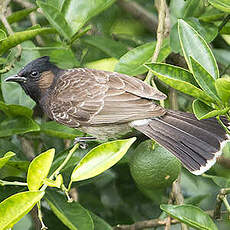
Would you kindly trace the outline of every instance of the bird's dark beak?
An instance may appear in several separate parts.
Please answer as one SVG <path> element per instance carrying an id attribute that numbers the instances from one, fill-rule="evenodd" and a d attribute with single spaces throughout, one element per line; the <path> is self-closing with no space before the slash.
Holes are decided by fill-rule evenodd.
<path id="1" fill-rule="evenodd" d="M 5 79 L 6 82 L 12 81 L 13 82 L 18 82 L 21 83 L 19 82 L 25 83 L 27 79 L 25 77 L 21 77 L 17 75 L 13 75 L 15 76 L 11 76 Z"/>

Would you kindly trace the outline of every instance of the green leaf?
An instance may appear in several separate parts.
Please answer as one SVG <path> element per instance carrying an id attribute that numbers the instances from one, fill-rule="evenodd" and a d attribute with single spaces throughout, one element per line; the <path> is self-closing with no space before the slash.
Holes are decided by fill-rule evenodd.
<path id="1" fill-rule="evenodd" d="M 19 32 L 14 33 L 14 34 L 9 36 L 5 39 L 1 41 L 0 42 L 0 55 L 4 54 L 5 52 L 11 48 L 16 46 L 21 43 L 27 40 L 29 40 L 40 34 L 44 34 L 53 33 L 57 32 L 54 29 L 50 28 L 40 28 L 38 29 L 30 30 Z"/>
<path id="2" fill-rule="evenodd" d="M 192 105 L 193 109 L 193 111 L 195 115 L 198 120 L 205 119 L 213 117 L 220 115 L 224 115 L 228 112 L 230 108 L 226 108 L 221 110 L 218 110 L 214 109 L 203 102 L 197 99 L 198 100 L 194 100 Z"/>
<path id="3" fill-rule="evenodd" d="M 93 0 L 95 1 L 87 0 L 73 0 L 63 1 L 62 3 L 57 0 L 54 0 L 45 2 L 41 1 L 37 1 L 38 6 L 41 8 L 44 14 L 47 19 L 56 29 L 64 38 L 70 41 L 72 36 L 74 36 L 84 25 L 89 20 L 94 16 L 95 16 L 113 4 L 115 0 Z"/>
<path id="4" fill-rule="evenodd" d="M 0 137 L 5 137 L 10 136 L 16 134 L 21 134 L 34 131 L 39 131 L 40 129 L 39 125 L 34 121 L 30 118 L 22 116 L 16 116 L 18 117 L 8 118 L 4 120 L 0 123 Z"/>
<path id="5" fill-rule="evenodd" d="M 172 87 L 182 92 L 204 101 L 211 102 L 213 101 L 213 99 L 207 95 L 206 94 L 206 93 L 199 88 L 198 89 L 197 84 L 193 77 L 193 75 L 188 71 L 179 67 L 174 66 L 166 64 L 156 63 L 152 63 L 144 65 L 148 68 L 162 81 Z"/>
<path id="6" fill-rule="evenodd" d="M 205 40 L 199 35 L 197 31 L 196 31 L 182 19 L 178 19 L 178 29 L 179 37 L 184 56 L 188 65 L 190 70 L 192 71 L 191 63 L 189 57 L 190 56 L 192 57 L 199 62 L 210 75 L 215 79 L 219 78 L 219 73 L 216 61 L 211 50 Z"/>
<path id="7" fill-rule="evenodd" d="M 7 18 L 8 23 L 10 24 L 21 21 L 23 19 L 29 15 L 29 14 L 37 9 L 37 7 L 32 7 L 34 8 L 29 8 L 17 11 L 13 13 L 9 16 Z"/>
<path id="8" fill-rule="evenodd" d="M 209 43 L 215 39 L 218 34 L 218 27 L 216 26 L 212 23 L 201 22 L 196 18 L 190 18 L 185 21 L 204 38 L 207 43 Z"/>
<path id="9" fill-rule="evenodd" d="M 126 74 L 132 76 L 140 74 L 147 72 L 147 69 L 143 64 L 151 60 L 151 58 L 155 49 L 156 44 L 155 40 L 154 42 L 150 42 L 143 45 L 137 47 L 129 51 L 123 56 L 121 57 L 119 61 L 116 65 L 115 67 L 115 71 L 118 72 Z M 164 42 L 160 51 L 157 61 L 161 62 L 169 55 L 171 51 L 168 40 L 164 40 Z"/>
<path id="10" fill-rule="evenodd" d="M 161 209 L 174 218 L 196 229 L 201 230 L 218 230 L 216 226 L 212 220 L 209 216 L 209 215 L 199 208 L 195 206 L 189 205 L 168 205 L 162 204 L 160 207 Z"/>
<path id="11" fill-rule="evenodd" d="M 51 165 L 52 164 L 55 152 L 55 149 L 51 149 L 39 155 L 35 158 L 33 160 L 30 164 L 29 167 L 27 177 L 27 181 L 28 187 L 30 191 L 35 191 L 39 189 L 48 175 Z"/>
<path id="12" fill-rule="evenodd" d="M 214 7 L 220 10 L 225 12 L 230 13 L 230 4 L 229 0 L 208 0 L 209 3 Z"/>
<path id="13" fill-rule="evenodd" d="M 136 137 L 124 140 L 118 140 L 105 143 L 98 146 L 94 148 L 84 156 L 75 168 L 72 173 L 71 177 L 71 181 L 78 181 L 87 179 L 95 176 L 103 172 L 111 167 L 119 161 L 124 155 L 128 150 L 129 148 L 136 139 Z"/>
<path id="14" fill-rule="evenodd" d="M 190 57 L 191 67 L 192 67 L 193 75 L 199 85 L 206 93 L 208 95 L 214 99 L 215 100 L 220 102 L 220 98 L 218 97 L 217 92 L 215 86 L 215 81 L 211 75 L 192 57 Z"/>
<path id="15" fill-rule="evenodd" d="M 96 60 L 98 61 L 89 62 L 85 64 L 85 67 L 99 70 L 109 71 L 113 72 L 115 68 L 115 66 L 118 62 L 118 60 L 114 58 L 103 58 L 105 59 Z"/>
<path id="16" fill-rule="evenodd" d="M 9 161 L 11 157 L 15 156 L 16 154 L 12 152 L 8 152 L 3 156 L 5 157 L 1 157 L 0 160 L 0 168 L 1 168 Z"/>
<path id="17" fill-rule="evenodd" d="M 7 36 L 4 30 L 0 29 L 0 42 L 5 39 L 7 38 Z"/>
<path id="18" fill-rule="evenodd" d="M 44 179 L 44 184 L 45 184 L 50 187 L 53 187 L 60 188 L 63 183 L 63 178 L 61 174 L 59 174 L 56 178 L 55 180 L 52 180 L 48 178 Z"/>
<path id="19" fill-rule="evenodd" d="M 220 78 L 215 81 L 215 85 L 217 92 L 218 96 L 221 98 L 224 103 L 229 103 L 230 97 L 230 77 L 226 77 L 228 78 Z"/>
<path id="20" fill-rule="evenodd" d="M 108 56 L 113 57 L 118 59 L 128 51 L 127 47 L 122 43 L 118 41 L 114 41 L 113 39 L 105 37 L 99 36 L 86 36 L 80 40 L 83 42 L 89 44 L 96 47 L 101 50 L 108 55 Z"/>
<path id="21" fill-rule="evenodd" d="M 218 20 L 222 20 L 225 15 L 225 13 L 220 11 L 216 9 L 211 6 L 209 7 L 207 7 L 205 13 L 200 16 L 199 19 L 200 20 L 205 22 L 209 22 L 213 23 L 211 22 Z"/>
<path id="22" fill-rule="evenodd" d="M 41 128 L 41 132 L 43 132 L 48 135 L 57 137 L 65 139 L 75 139 L 77 135 L 78 136 L 83 136 L 84 134 L 80 131 L 76 129 L 67 127 L 67 126 L 60 124 L 54 121 L 50 121 L 48 122 L 42 123 L 40 127 Z"/>
<path id="23" fill-rule="evenodd" d="M 74 230 L 93 230 L 94 228 L 93 222 L 88 211 L 84 208 L 77 202 L 68 203 L 65 196 L 62 194 L 58 192 L 52 191 L 47 191 L 46 194 L 46 200 L 48 204 L 54 213 L 69 229 Z"/>
<path id="24" fill-rule="evenodd" d="M 44 192 L 38 191 L 34 192 L 28 191 L 27 192 L 23 192 L 15 194 L 16 195 L 11 196 L 0 203 L 0 229 L 5 230 L 6 230 L 13 227 L 13 225 L 17 222 L 30 211 L 37 202 L 41 200 L 44 194 Z"/>
<path id="25" fill-rule="evenodd" d="M 218 62 L 227 67 L 229 65 L 230 61 L 230 50 L 224 49 L 214 49 L 213 51 L 216 58 Z"/>
<path id="26" fill-rule="evenodd" d="M 199 0 L 191 0 L 187 2 L 186 3 L 184 10 L 184 17 L 182 18 L 193 17 L 191 16 L 197 17 L 201 15 L 204 11 L 205 7 L 204 2 Z"/>
<path id="27" fill-rule="evenodd" d="M 93 220 L 94 226 L 94 230 L 112 230 L 113 228 L 106 222 L 101 218 L 93 213 L 91 211 L 90 213 L 91 217 Z"/>
<path id="28" fill-rule="evenodd" d="M 201 176 L 206 177 L 212 179 L 215 184 L 221 188 L 229 188 L 230 186 L 230 178 L 220 177 L 221 176 L 216 176 L 204 174 Z"/>
<path id="29" fill-rule="evenodd" d="M 67 21 L 70 26 L 72 30 L 75 34 L 80 29 L 93 17 L 97 15 L 112 5 L 115 1 L 116 0 L 93 0 L 95 1 L 89 0 L 70 0 L 64 2 L 66 3 L 62 5 L 62 13 L 64 13 L 66 21 Z"/>
<path id="30" fill-rule="evenodd" d="M 1 100 L 0 102 L 0 110 L 1 110 L 9 117 L 21 116 L 25 116 L 29 118 L 31 118 L 33 113 L 33 110 L 28 108 L 24 106 L 18 105 L 8 105 L 4 103 Z"/>
<path id="31" fill-rule="evenodd" d="M 16 83 L 10 82 L 5 82 L 4 79 L 8 77 L 16 74 L 27 64 L 32 60 L 37 58 L 41 56 L 40 55 L 38 51 L 34 50 L 24 50 L 21 55 L 20 62 L 18 62 L 14 63 L 14 68 L 5 74 L 1 76 L 1 87 L 3 96 L 5 103 L 10 104 L 14 104 L 26 106 L 27 107 L 32 109 L 35 104 L 35 102 L 28 96 L 26 94 L 20 85 Z M 36 47 L 34 45 L 31 41 L 27 41 L 21 44 L 22 48 L 32 49 Z M 14 51 L 14 49 L 11 50 Z"/>
<path id="32" fill-rule="evenodd" d="M 45 16 L 50 23 L 65 39 L 70 40 L 74 33 L 71 28 L 69 24 L 66 20 L 63 13 L 62 13 L 54 6 L 57 4 L 51 5 L 50 5 L 42 1 L 36 1 L 37 5 L 41 8 Z"/>

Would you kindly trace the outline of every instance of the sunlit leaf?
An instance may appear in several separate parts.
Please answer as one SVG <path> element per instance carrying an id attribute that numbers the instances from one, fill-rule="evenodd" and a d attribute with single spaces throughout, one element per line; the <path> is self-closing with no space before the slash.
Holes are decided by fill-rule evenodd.
<path id="1" fill-rule="evenodd" d="M 11 152 L 7 152 L 4 156 L 5 157 L 1 157 L 0 160 L 0 168 L 1 168 L 9 161 L 11 157 L 15 156 L 15 153 Z"/>
<path id="2" fill-rule="evenodd" d="M 30 191 L 35 191 L 39 189 L 44 182 L 45 179 L 48 175 L 54 157 L 55 151 L 54 149 L 51 149 L 39 155 L 35 158 L 34 158 L 29 167 L 27 177 L 27 181 L 28 187 Z"/>
<path id="3" fill-rule="evenodd" d="M 224 115 L 229 111 L 230 107 L 228 108 L 222 109 L 220 110 L 214 109 L 201 101 L 197 99 L 198 100 L 194 100 L 192 106 L 193 107 L 193 111 L 195 115 L 198 120 L 205 119 L 213 117 L 220 115 Z"/>
<path id="4" fill-rule="evenodd" d="M 211 50 L 205 40 L 199 35 L 197 31 L 196 31 L 182 19 L 178 19 L 178 31 L 182 50 L 185 58 L 190 70 L 192 71 L 191 62 L 189 58 L 190 56 L 192 57 L 203 66 L 204 69 L 215 79 L 219 78 L 219 73 L 216 61 Z"/>
<path id="5" fill-rule="evenodd" d="M 217 93 L 224 103 L 228 103 L 230 99 L 230 77 L 225 77 L 227 78 L 220 78 L 215 81 L 215 85 L 217 92 Z"/>
<path id="6" fill-rule="evenodd" d="M 174 66 L 166 64 L 156 63 L 149 63 L 151 64 L 146 64 L 147 68 L 148 68 L 162 81 L 172 87 L 182 92 L 205 101 L 206 101 L 210 102 L 214 100 L 210 97 L 203 91 L 199 88 L 191 73 L 188 71 L 179 67 Z"/>
<path id="7" fill-rule="evenodd" d="M 0 28 L 0 42 L 3 40 L 7 38 L 7 37 L 6 33 L 2 30 Z"/>
<path id="8" fill-rule="evenodd" d="M 93 230 L 94 228 L 93 222 L 88 211 L 84 208 L 77 202 L 68 203 L 65 196 L 63 194 L 53 191 L 47 191 L 46 196 L 46 200 L 48 204 L 54 213 L 69 229 L 74 230 Z"/>
<path id="9" fill-rule="evenodd" d="M 60 188 L 63 183 L 63 178 L 61 174 L 59 174 L 56 178 L 55 180 L 52 180 L 48 178 L 44 179 L 44 184 L 45 184 L 50 187 L 53 187 Z"/>
<path id="10" fill-rule="evenodd" d="M 32 209 L 35 204 L 43 198 L 44 192 L 38 191 L 34 192 L 28 191 L 26 192 L 18 193 L 12 196 L 11 196 L 0 203 L 0 229 L 5 230 L 6 230 L 10 228 Z"/>
<path id="11" fill-rule="evenodd" d="M 212 220 L 209 216 L 209 215 L 199 208 L 195 206 L 189 205 L 168 205 L 162 204 L 160 207 L 160 208 L 172 217 L 196 229 L 201 230 L 218 230 L 216 226 Z"/>
<path id="12" fill-rule="evenodd" d="M 111 72 L 114 71 L 115 67 L 116 63 L 117 65 L 118 60 L 114 58 L 103 58 L 105 59 L 101 59 L 96 61 L 90 62 L 85 64 L 86 67 L 89 68 L 100 70 L 111 71 Z"/>
<path id="13" fill-rule="evenodd" d="M 78 181 L 87 179 L 95 176 L 101 173 L 111 167 L 119 161 L 127 151 L 132 144 L 136 139 L 137 138 L 129 138 L 131 139 L 122 140 L 118 140 L 102 144 L 94 148 L 88 153 L 84 156 L 72 172 L 71 181 Z"/>

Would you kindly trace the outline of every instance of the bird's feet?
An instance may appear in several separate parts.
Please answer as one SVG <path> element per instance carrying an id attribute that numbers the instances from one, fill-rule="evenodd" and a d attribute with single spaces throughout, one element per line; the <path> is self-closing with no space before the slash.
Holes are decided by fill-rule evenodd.
<path id="1" fill-rule="evenodd" d="M 74 140 L 74 145 L 78 143 L 79 143 L 80 147 L 80 148 L 85 149 L 87 148 L 87 143 L 85 142 L 94 141 L 98 138 L 92 137 L 88 136 L 86 137 L 76 137 Z"/>

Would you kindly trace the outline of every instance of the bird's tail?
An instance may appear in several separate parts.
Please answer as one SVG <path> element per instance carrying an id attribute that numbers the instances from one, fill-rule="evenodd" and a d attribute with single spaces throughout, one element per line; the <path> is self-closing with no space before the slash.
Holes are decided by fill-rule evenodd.
<path id="1" fill-rule="evenodd" d="M 167 149 L 176 156 L 189 171 L 196 175 L 200 175 L 210 168 L 216 162 L 216 158 L 221 155 L 223 147 L 230 137 L 226 133 L 224 129 L 215 118 L 201 120 L 197 120 L 193 114 L 175 111 L 168 110 L 164 116 L 156 118 L 134 121 L 130 125 L 150 138 L 154 140 Z M 228 126 L 229 126 L 227 119 L 222 121 Z"/>

